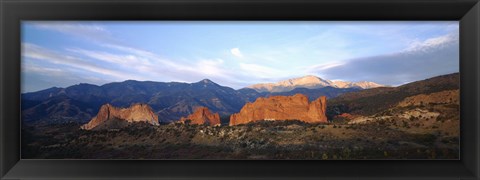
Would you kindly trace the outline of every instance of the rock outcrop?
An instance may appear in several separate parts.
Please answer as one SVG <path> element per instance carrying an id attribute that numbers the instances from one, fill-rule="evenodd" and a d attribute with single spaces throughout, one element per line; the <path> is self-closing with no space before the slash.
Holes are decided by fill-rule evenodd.
<path id="1" fill-rule="evenodd" d="M 230 120 L 230 126 L 262 120 L 298 120 L 310 123 L 328 122 L 325 114 L 326 110 L 326 97 L 322 96 L 311 102 L 309 102 L 308 97 L 302 94 L 296 94 L 292 96 L 273 96 L 266 98 L 261 97 L 252 103 L 248 103 L 241 109 L 239 113 L 231 115 Z"/>
<path id="2" fill-rule="evenodd" d="M 219 126 L 220 124 L 220 118 L 218 113 L 211 113 L 208 108 L 204 107 L 200 107 L 196 109 L 194 113 L 189 115 L 186 117 L 182 117 L 180 120 L 180 122 L 185 123 L 188 121 L 189 124 L 203 124 L 213 126 Z"/>
<path id="3" fill-rule="evenodd" d="M 113 106 L 109 104 L 104 104 L 100 109 L 97 115 L 90 120 L 87 124 L 81 126 L 81 129 L 90 130 L 100 126 L 106 126 L 107 129 L 109 124 L 110 125 L 116 124 L 115 125 L 131 123 L 138 122 L 145 122 L 154 125 L 159 125 L 158 116 L 152 111 L 151 107 L 145 104 L 135 104 L 127 108 L 118 108 Z"/>

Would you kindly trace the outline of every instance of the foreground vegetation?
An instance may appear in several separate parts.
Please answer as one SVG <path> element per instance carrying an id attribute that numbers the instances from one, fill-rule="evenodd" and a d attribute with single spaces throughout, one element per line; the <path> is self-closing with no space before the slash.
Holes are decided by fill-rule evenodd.
<path id="1" fill-rule="evenodd" d="M 416 131 L 410 123 L 398 123 L 393 118 L 362 124 L 350 124 L 340 121 L 327 124 L 308 124 L 297 121 L 263 121 L 230 127 L 226 126 L 214 127 L 199 125 L 188 125 L 176 123 L 153 126 L 146 124 L 133 124 L 128 127 L 121 129 L 94 131 L 79 130 L 80 124 L 70 123 L 51 125 L 38 124 L 34 126 L 25 126 L 22 131 L 22 158 L 87 159 L 320 159 L 327 160 L 362 159 L 457 159 L 459 155 L 459 142 L 458 135 L 445 132 L 438 128 L 421 128 L 429 130 Z M 412 125 L 416 122 L 412 119 Z"/>

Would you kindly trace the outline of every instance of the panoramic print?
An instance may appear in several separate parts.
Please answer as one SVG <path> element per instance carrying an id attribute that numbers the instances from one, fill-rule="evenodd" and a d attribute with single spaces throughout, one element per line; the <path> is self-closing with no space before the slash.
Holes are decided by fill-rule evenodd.
<path id="1" fill-rule="evenodd" d="M 460 125 L 459 25 L 457 21 L 268 21 L 22 21 L 21 96 L 21 159 L 160 159 L 231 160 L 413 160 L 459 159 Z"/>

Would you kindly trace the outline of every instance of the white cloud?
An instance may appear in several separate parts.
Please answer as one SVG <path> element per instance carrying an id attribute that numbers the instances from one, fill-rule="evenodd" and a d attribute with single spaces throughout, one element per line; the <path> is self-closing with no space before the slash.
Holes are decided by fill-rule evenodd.
<path id="1" fill-rule="evenodd" d="M 232 48 L 230 51 L 232 55 L 236 56 L 237 57 L 243 57 L 243 55 L 240 50 L 239 48 Z"/>
<path id="2" fill-rule="evenodd" d="M 438 46 L 446 46 L 452 43 L 458 43 L 459 39 L 458 34 L 447 34 L 445 35 L 427 39 L 423 41 L 419 41 L 417 40 L 412 42 L 405 50 L 406 51 L 427 51 L 431 49 L 438 48 L 440 47 Z"/>

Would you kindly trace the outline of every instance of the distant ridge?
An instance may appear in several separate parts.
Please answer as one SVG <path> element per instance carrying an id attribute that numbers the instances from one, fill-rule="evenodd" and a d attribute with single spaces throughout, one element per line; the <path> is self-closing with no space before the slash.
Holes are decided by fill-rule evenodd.
<path id="1" fill-rule="evenodd" d="M 246 87 L 255 90 L 258 92 L 283 92 L 290 91 L 296 88 L 301 88 L 316 89 L 325 87 L 346 88 L 371 89 L 370 88 L 382 87 L 385 85 L 378 84 L 374 82 L 363 81 L 357 82 L 336 81 L 326 80 L 316 76 L 311 75 L 307 75 L 302 77 L 289 79 L 281 81 L 274 83 L 264 83 L 256 84 Z"/>

